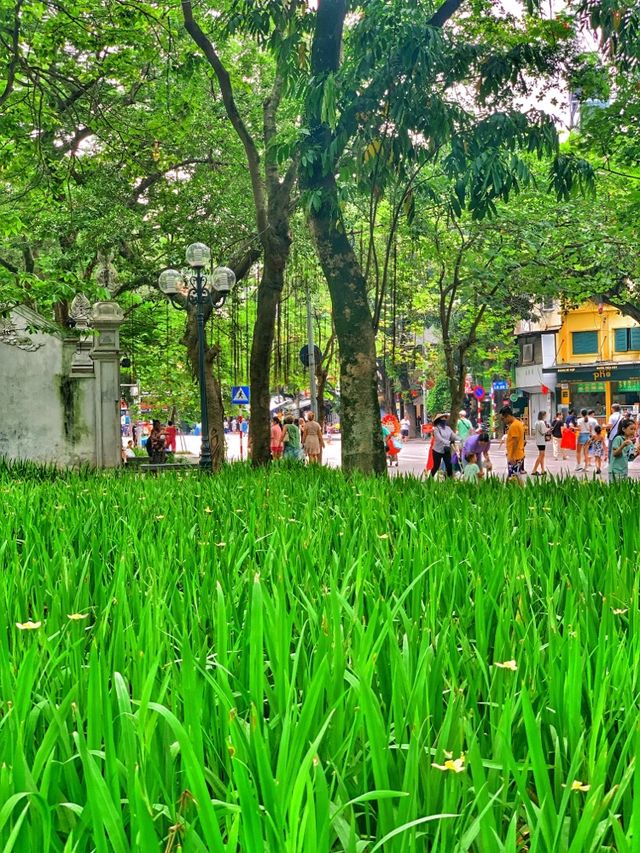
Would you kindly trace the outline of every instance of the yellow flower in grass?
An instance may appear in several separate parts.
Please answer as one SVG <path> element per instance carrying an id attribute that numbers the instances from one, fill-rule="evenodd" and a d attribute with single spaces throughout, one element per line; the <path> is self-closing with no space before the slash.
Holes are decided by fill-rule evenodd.
<path id="1" fill-rule="evenodd" d="M 41 620 L 35 622 L 30 620 L 24 623 L 16 623 L 16 627 L 20 630 L 36 630 L 40 628 L 42 624 Z"/>
<path id="2" fill-rule="evenodd" d="M 465 758 L 462 754 L 458 759 L 448 758 L 445 760 L 444 764 L 432 763 L 432 767 L 440 770 L 444 772 L 448 771 L 456 773 L 461 773 L 465 771 Z M 445 755 L 451 755 L 451 753 L 445 753 Z"/>
<path id="3" fill-rule="evenodd" d="M 497 668 L 505 669 L 513 671 L 517 671 L 517 665 L 515 660 L 509 660 L 502 662 L 496 662 L 492 665 Z"/>
<path id="4" fill-rule="evenodd" d="M 75 613 L 71 614 L 67 614 L 67 618 L 72 621 L 78 621 L 86 619 L 89 617 L 89 613 Z"/>
<path id="5" fill-rule="evenodd" d="M 588 792 L 591 786 L 578 780 L 574 780 L 571 784 L 570 788 L 572 792 L 573 791 Z M 567 786 L 563 784 L 563 787 L 567 787 Z"/>
<path id="6" fill-rule="evenodd" d="M 627 613 L 628 612 L 628 608 L 617 608 L 612 611 L 614 615 L 623 615 Z"/>

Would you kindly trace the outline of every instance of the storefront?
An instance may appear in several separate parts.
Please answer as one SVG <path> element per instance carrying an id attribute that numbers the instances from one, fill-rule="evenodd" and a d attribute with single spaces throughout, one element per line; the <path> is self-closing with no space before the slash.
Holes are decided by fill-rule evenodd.
<path id="1" fill-rule="evenodd" d="M 532 432 L 539 413 L 545 411 L 547 420 L 552 419 L 556 408 L 556 374 L 548 368 L 544 368 L 541 364 L 525 366 L 518 366 L 515 373 L 516 379 L 516 388 L 510 399 L 510 404 L 514 410 L 525 422 L 529 432 Z"/>
<path id="2" fill-rule="evenodd" d="M 557 370 L 557 385 L 562 406 L 569 406 L 577 412 L 584 408 L 594 410 L 597 417 L 604 420 L 609 416 L 612 403 L 619 403 L 623 409 L 627 408 L 636 413 L 640 411 L 640 363 L 626 364 L 594 365 L 590 367 L 578 367 L 560 366 Z"/>

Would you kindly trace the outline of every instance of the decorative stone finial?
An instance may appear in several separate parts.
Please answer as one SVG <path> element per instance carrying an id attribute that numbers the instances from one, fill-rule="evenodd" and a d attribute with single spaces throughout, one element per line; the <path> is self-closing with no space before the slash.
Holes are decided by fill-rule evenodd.
<path id="1" fill-rule="evenodd" d="M 86 296 L 79 292 L 74 298 L 69 309 L 69 316 L 75 323 L 76 328 L 81 329 L 88 329 L 92 314 L 91 304 Z"/>

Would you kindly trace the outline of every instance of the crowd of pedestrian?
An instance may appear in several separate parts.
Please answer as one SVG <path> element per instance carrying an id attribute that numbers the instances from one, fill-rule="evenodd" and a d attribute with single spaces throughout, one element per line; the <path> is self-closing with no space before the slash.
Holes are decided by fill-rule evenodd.
<path id="1" fill-rule="evenodd" d="M 270 445 L 272 458 L 302 461 L 306 459 L 312 464 L 320 463 L 324 441 L 322 429 L 313 412 L 309 412 L 306 417 L 295 418 L 291 415 L 284 417 L 275 415 L 272 419 Z"/>
<path id="2" fill-rule="evenodd" d="M 539 412 L 531 434 L 538 451 L 530 475 L 543 478 L 547 473 L 546 463 L 547 447 L 551 443 L 554 460 L 567 460 L 569 451 L 576 453 L 576 472 L 588 471 L 593 466 L 594 476 L 601 476 L 606 464 L 610 483 L 627 479 L 629 464 L 640 452 L 640 416 L 637 420 L 629 411 L 622 411 L 620 404 L 613 404 L 611 415 L 605 429 L 598 421 L 593 410 L 582 409 L 578 415 L 571 409 L 565 417 L 559 411 L 550 423 L 544 410 Z M 475 431 L 465 412 L 461 411 L 454 431 L 450 426 L 448 413 L 438 413 L 433 419 L 432 440 L 426 469 L 430 476 L 452 477 L 457 474 L 464 480 L 477 481 L 483 478 L 486 470 L 491 470 L 489 433 L 481 426 Z M 526 474 L 525 465 L 526 432 L 525 425 L 509 406 L 504 406 L 499 414 L 504 427 L 504 435 L 499 447 L 505 444 L 507 463 L 507 479 L 521 481 Z"/>

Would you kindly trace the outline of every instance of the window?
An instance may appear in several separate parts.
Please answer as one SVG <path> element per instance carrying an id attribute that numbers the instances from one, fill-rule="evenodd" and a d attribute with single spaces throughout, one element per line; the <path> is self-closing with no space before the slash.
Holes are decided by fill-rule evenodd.
<path id="1" fill-rule="evenodd" d="M 623 328 L 614 330 L 614 347 L 616 352 L 640 351 L 640 327 L 634 327 L 632 328 Z"/>
<path id="2" fill-rule="evenodd" d="M 531 342 L 527 344 L 523 344 L 522 349 L 522 364 L 532 364 L 534 360 L 534 346 Z"/>
<path id="3" fill-rule="evenodd" d="M 582 332 L 572 332 L 572 351 L 573 355 L 589 355 L 598 353 L 598 331 L 584 331 Z"/>
<path id="4" fill-rule="evenodd" d="M 555 306 L 555 302 L 554 298 L 550 297 L 544 297 L 542 304 L 542 310 L 545 312 L 550 312 L 554 310 Z"/>

